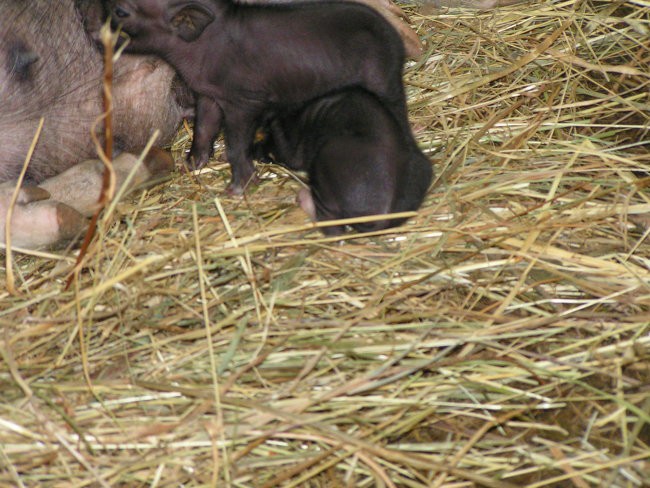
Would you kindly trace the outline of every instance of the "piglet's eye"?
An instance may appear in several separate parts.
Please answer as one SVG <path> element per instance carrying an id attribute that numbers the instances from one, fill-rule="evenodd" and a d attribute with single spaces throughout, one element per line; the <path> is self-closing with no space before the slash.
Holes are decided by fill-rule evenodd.
<path id="1" fill-rule="evenodd" d="M 122 19 L 126 18 L 130 16 L 130 13 L 121 7 L 117 6 L 114 10 L 114 15 L 118 18 Z"/>

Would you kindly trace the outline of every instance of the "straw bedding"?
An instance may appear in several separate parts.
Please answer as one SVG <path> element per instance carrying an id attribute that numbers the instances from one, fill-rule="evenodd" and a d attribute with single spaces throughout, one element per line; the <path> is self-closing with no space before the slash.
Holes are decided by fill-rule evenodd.
<path id="1" fill-rule="evenodd" d="M 552 0 L 485 11 L 405 8 L 426 46 L 424 56 L 405 70 L 411 118 L 416 137 L 435 165 L 437 178 L 421 210 L 402 228 L 371 235 L 324 239 L 295 205 L 296 177 L 277 167 L 262 167 L 263 182 L 241 200 L 222 193 L 229 175 L 222 155 L 201 175 L 180 174 L 116 205 L 100 222 L 100 235 L 76 281 L 64 288 L 76 252 L 14 253 L 11 266 L 18 294 L 0 293 L 0 486 L 449 487 L 650 487 L 650 178 L 650 4 L 643 0 L 617 1 Z M 173 149 L 180 160 L 189 143 L 184 129 Z"/>

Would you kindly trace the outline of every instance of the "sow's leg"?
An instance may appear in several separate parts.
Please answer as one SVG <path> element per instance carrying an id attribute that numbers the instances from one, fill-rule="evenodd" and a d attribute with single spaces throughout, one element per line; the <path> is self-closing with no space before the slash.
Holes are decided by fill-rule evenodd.
<path id="1" fill-rule="evenodd" d="M 91 216 L 98 208 L 98 200 L 101 192 L 104 166 L 99 160 L 87 160 L 50 179 L 38 185 L 49 193 L 50 199 L 70 206 L 86 217 Z M 143 164 L 138 167 L 127 191 L 132 189 L 150 180 L 167 174 L 172 171 L 174 163 L 170 154 L 165 151 L 153 148 L 145 158 Z M 113 161 L 116 179 L 116 189 L 120 188 L 135 165 L 138 158 L 131 153 L 122 153 Z"/>
<path id="2" fill-rule="evenodd" d="M 11 221 L 11 242 L 14 247 L 33 249 L 53 246 L 58 243 L 63 244 L 81 233 L 86 225 L 86 220 L 80 213 L 64 204 L 50 200 L 47 191 L 37 187 L 27 187 L 20 190 Z M 0 243 L 5 244 L 7 213 L 14 190 L 13 182 L 6 182 L 0 186 Z"/>
<path id="3" fill-rule="evenodd" d="M 59 246 L 80 235 L 87 225 L 86 217 L 90 216 L 97 210 L 99 197 L 101 192 L 104 166 L 99 160 L 87 160 L 44 182 L 39 187 L 31 186 L 21 188 L 11 221 L 11 241 L 13 246 L 31 249 Z M 127 191 L 154 178 L 170 173 L 173 168 L 173 160 L 167 152 L 153 148 L 145 159 L 143 164 L 138 167 Z M 123 153 L 113 161 L 116 178 L 116 188 L 120 188 L 135 165 L 137 157 L 128 153 Z M 0 185 L 0 242 L 4 243 L 7 212 L 15 186 L 11 181 Z"/>
<path id="4" fill-rule="evenodd" d="M 97 28 L 102 25 L 102 0 L 0 0 L 0 232 L 0 241 L 4 241 L 4 230 L 7 210 L 15 184 L 40 120 L 44 117 L 44 125 L 28 168 L 27 179 L 35 184 L 41 183 L 95 156 L 96 152 L 90 133 L 91 127 L 103 111 L 101 101 L 102 57 L 93 39 Z M 116 63 L 113 87 L 115 140 L 124 151 L 139 152 L 147 143 L 156 128 L 162 132 L 156 143 L 163 145 L 171 141 L 188 105 L 192 105 L 190 91 L 179 83 L 173 70 L 161 61 L 152 58 L 125 55 Z M 101 174 L 97 164 L 82 163 L 82 168 L 46 184 L 44 190 L 23 188 L 12 221 L 14 244 L 29 247 L 41 247 L 64 240 L 76 234 L 85 223 L 78 213 L 91 214 L 99 194 L 101 178 L 87 176 Z M 95 182 L 86 187 L 84 175 Z M 56 195 L 48 199 L 48 192 Z"/>

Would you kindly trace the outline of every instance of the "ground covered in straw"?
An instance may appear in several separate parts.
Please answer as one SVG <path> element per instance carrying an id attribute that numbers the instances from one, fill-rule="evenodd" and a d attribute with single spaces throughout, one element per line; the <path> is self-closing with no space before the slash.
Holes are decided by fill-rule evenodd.
<path id="1" fill-rule="evenodd" d="M 64 288 L 76 252 L 14 254 L 12 267 L 19 295 L 0 293 L 0 486 L 249 487 L 650 487 L 650 132 L 650 4 L 643 0 L 617 1 L 552 0 L 485 12 L 407 8 L 413 24 L 426 43 L 426 54 L 406 70 L 412 124 L 420 144 L 434 162 L 437 178 L 421 211 L 402 228 L 376 235 L 325 240 L 295 205 L 296 178 L 277 168 L 262 169 L 263 183 L 243 199 L 223 195 L 229 172 L 220 153 L 211 168 L 196 177 L 181 174 L 120 204 L 101 222 L 101 234 L 78 281 Z M 174 147 L 179 157 L 189 142 L 185 132 Z"/>

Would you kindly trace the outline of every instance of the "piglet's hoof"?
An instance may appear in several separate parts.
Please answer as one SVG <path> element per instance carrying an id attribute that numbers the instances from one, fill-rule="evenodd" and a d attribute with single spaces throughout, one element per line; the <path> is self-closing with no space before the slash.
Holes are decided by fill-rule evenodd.
<path id="1" fill-rule="evenodd" d="M 238 184 L 231 180 L 229 184 L 226 189 L 226 194 L 230 196 L 240 196 L 244 194 L 247 189 L 253 186 L 257 186 L 259 183 L 259 177 L 254 173 L 248 180 L 245 185 Z"/>
<path id="2" fill-rule="evenodd" d="M 199 170 L 206 166 L 209 160 L 209 157 L 201 156 L 194 156 L 190 154 L 187 158 L 184 165 L 184 169 L 190 172 L 192 171 Z"/>
<path id="3" fill-rule="evenodd" d="M 244 189 L 241 185 L 237 185 L 231 182 L 226 188 L 225 193 L 229 196 L 239 196 L 243 195 L 244 191 Z"/>

